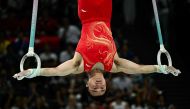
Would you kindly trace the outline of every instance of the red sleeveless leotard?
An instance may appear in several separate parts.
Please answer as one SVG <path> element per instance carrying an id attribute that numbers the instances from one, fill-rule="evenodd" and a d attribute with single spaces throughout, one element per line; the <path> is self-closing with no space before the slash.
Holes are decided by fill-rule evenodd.
<path id="1" fill-rule="evenodd" d="M 112 10 L 112 0 L 78 0 L 78 14 L 80 19 L 82 23 L 82 30 L 81 37 L 77 46 L 76 51 L 80 53 L 82 55 L 84 62 L 84 70 L 87 72 L 91 71 L 92 67 L 98 62 L 102 63 L 104 66 L 104 70 L 109 72 L 111 70 L 113 63 L 114 56 L 116 52 L 116 48 L 113 39 L 110 27 L 110 23 Z"/>

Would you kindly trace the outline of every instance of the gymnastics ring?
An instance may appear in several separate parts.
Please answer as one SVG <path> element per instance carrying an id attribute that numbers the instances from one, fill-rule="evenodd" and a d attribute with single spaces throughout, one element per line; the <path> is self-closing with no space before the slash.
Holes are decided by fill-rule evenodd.
<path id="1" fill-rule="evenodd" d="M 157 62 L 159 66 L 163 66 L 162 65 L 161 60 L 161 54 L 165 54 L 167 57 L 168 63 L 169 65 L 167 66 L 172 66 L 172 61 L 171 57 L 169 53 L 164 47 L 163 45 L 160 45 L 160 50 L 158 51 L 157 58 Z M 162 71 L 164 71 L 162 67 L 161 67 L 162 69 Z"/>
<path id="2" fill-rule="evenodd" d="M 37 61 L 37 69 L 38 71 L 41 67 L 41 62 L 39 57 L 34 51 L 34 44 L 35 38 L 36 24 L 37 15 L 38 7 L 38 0 L 34 0 L 33 2 L 33 6 L 32 19 L 31 26 L 30 39 L 28 51 L 28 53 L 23 56 L 20 63 L 20 70 L 22 71 L 24 70 L 23 66 L 25 61 L 28 57 L 35 57 Z"/>
<path id="3" fill-rule="evenodd" d="M 23 56 L 20 63 L 20 70 L 23 71 L 24 70 L 23 66 L 25 61 L 28 57 L 35 57 L 35 58 L 37 62 L 37 70 L 41 68 L 41 62 L 40 58 L 37 54 L 32 51 L 34 50 L 30 50 L 34 48 L 29 48 L 29 49 L 28 53 Z"/>

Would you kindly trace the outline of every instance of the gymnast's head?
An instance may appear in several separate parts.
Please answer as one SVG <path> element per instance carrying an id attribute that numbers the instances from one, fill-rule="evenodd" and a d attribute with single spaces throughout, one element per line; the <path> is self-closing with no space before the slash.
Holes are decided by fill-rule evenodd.
<path id="1" fill-rule="evenodd" d="M 89 75 L 89 80 L 88 80 L 86 85 L 90 94 L 93 96 L 101 96 L 105 94 L 107 88 L 106 83 L 106 81 L 103 74 L 103 71 L 96 69 L 94 70 L 92 70 Z"/>

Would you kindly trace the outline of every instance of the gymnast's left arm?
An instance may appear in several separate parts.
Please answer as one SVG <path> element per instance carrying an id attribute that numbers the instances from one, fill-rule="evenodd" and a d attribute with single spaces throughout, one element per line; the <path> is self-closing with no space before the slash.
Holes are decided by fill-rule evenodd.
<path id="1" fill-rule="evenodd" d="M 115 59 L 115 62 L 114 63 L 116 67 L 115 66 L 115 71 L 113 72 L 123 72 L 127 74 L 143 74 L 158 73 L 168 74 L 170 73 L 174 75 L 174 76 L 178 76 L 178 74 L 182 73 L 177 69 L 171 66 L 161 65 L 163 66 L 155 65 L 141 65 L 125 59 L 117 57 L 119 58 Z"/>
<path id="2" fill-rule="evenodd" d="M 39 76 L 65 76 L 72 74 L 78 74 L 82 72 L 81 68 L 79 68 L 79 65 L 75 65 L 75 61 L 74 63 L 72 58 L 71 60 L 69 60 L 63 63 L 56 67 L 49 68 L 33 69 L 28 69 L 20 72 L 14 75 L 13 77 L 19 80 L 22 80 L 24 78 L 33 78 Z"/>
<path id="3" fill-rule="evenodd" d="M 71 59 L 61 64 L 56 67 L 48 68 L 32 69 L 25 70 L 18 73 L 13 76 L 15 78 L 19 80 L 22 80 L 24 78 L 33 78 L 39 76 L 66 76 L 72 74 L 79 74 L 83 72 L 83 68 L 81 63 L 81 59 L 77 53 L 75 53 L 74 57 Z"/>

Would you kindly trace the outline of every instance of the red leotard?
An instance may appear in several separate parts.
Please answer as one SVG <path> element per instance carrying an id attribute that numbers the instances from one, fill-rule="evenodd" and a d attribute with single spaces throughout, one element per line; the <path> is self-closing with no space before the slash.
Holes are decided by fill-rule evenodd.
<path id="1" fill-rule="evenodd" d="M 99 62 L 103 64 L 104 66 L 104 70 L 109 72 L 111 70 L 113 63 L 114 56 L 116 52 L 116 48 L 113 39 L 110 27 L 110 23 L 112 10 L 112 0 L 78 0 L 78 14 L 80 19 L 82 23 L 82 31 L 80 40 L 77 46 L 76 51 L 80 53 L 82 55 L 84 62 L 84 71 L 89 72 L 96 63 Z"/>

